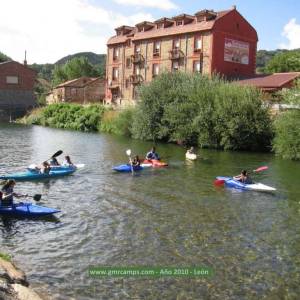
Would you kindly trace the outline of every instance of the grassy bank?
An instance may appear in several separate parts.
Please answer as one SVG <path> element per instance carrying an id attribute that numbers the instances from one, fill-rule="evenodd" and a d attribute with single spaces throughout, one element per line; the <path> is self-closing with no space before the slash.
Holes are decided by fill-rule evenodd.
<path id="1" fill-rule="evenodd" d="M 297 130 L 291 129 L 299 123 L 298 113 L 294 112 L 286 115 L 289 121 L 283 116 L 277 119 L 274 124 L 270 116 L 269 109 L 262 100 L 262 95 L 257 89 L 235 85 L 217 77 L 211 79 L 205 76 L 176 72 L 176 73 L 163 73 L 149 84 L 141 86 L 139 91 L 141 100 L 136 107 L 119 111 L 112 110 L 100 105 L 83 106 L 65 103 L 55 104 L 34 111 L 20 121 L 25 124 L 35 124 L 59 128 L 65 128 L 84 131 L 96 131 L 128 136 L 134 138 L 144 140 L 171 142 L 202 147 L 230 150 L 269 151 L 273 150 L 279 155 L 285 158 L 300 159 L 300 138 Z M 285 145 L 286 141 L 290 142 Z"/>
<path id="2" fill-rule="evenodd" d="M 7 261 L 11 261 L 11 256 L 5 253 L 0 252 L 0 258 L 1 258 Z"/>

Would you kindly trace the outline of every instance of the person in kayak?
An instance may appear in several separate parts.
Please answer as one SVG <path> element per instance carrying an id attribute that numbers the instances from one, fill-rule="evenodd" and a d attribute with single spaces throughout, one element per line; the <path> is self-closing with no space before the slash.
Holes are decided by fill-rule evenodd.
<path id="1" fill-rule="evenodd" d="M 73 164 L 70 158 L 70 156 L 65 156 L 65 159 L 62 164 L 65 165 L 73 166 Z"/>
<path id="2" fill-rule="evenodd" d="M 45 160 L 42 164 L 42 168 L 40 170 L 41 173 L 44 174 L 49 174 L 51 169 L 51 168 L 50 164 L 46 161 Z"/>
<path id="3" fill-rule="evenodd" d="M 50 161 L 50 165 L 55 166 L 60 166 L 59 162 L 58 161 L 55 157 L 52 157 Z"/>
<path id="4" fill-rule="evenodd" d="M 146 154 L 146 159 L 149 160 L 160 160 L 159 156 L 156 152 L 156 148 L 153 146 L 151 150 Z"/>
<path id="5" fill-rule="evenodd" d="M 131 162 L 131 165 L 134 167 L 136 167 L 140 166 L 141 162 L 138 155 L 136 155 Z"/>
<path id="6" fill-rule="evenodd" d="M 14 196 L 18 198 L 22 197 L 26 197 L 29 195 L 24 195 L 16 193 L 13 190 L 16 183 L 15 180 L 10 179 L 5 182 L 4 185 L 1 190 L 1 206 L 12 206 L 13 204 L 13 198 Z"/>
<path id="7" fill-rule="evenodd" d="M 252 181 L 248 174 L 247 170 L 242 170 L 241 174 L 233 177 L 234 180 L 239 181 L 245 184 L 251 184 L 252 182 Z"/>

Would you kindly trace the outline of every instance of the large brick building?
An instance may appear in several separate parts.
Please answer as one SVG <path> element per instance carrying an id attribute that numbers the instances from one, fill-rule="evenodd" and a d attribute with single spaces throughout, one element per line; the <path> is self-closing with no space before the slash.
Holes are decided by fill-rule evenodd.
<path id="1" fill-rule="evenodd" d="M 47 95 L 46 100 L 47 104 L 63 102 L 69 102 L 82 104 L 93 103 L 103 103 L 105 96 L 105 80 L 100 78 L 83 77 L 75 79 L 60 84 L 53 88 L 52 92 Z"/>
<path id="2" fill-rule="evenodd" d="M 171 18 L 162 18 L 153 22 L 144 21 L 132 27 L 128 26 L 123 26 L 116 28 L 116 35 L 108 40 L 106 71 L 107 82 L 106 89 L 106 102 L 113 104 L 132 104 L 137 97 L 136 93 L 138 84 L 149 82 L 162 71 L 173 71 L 180 70 L 186 72 L 199 72 L 205 74 L 218 73 L 228 77 L 252 77 L 255 73 L 256 48 L 258 39 L 256 31 L 234 7 L 229 10 L 217 12 L 210 10 L 202 10 L 193 15 L 182 14 Z"/>
<path id="3" fill-rule="evenodd" d="M 21 116 L 25 114 L 29 110 L 33 108 L 36 104 L 34 93 L 34 89 L 36 74 L 36 72 L 25 65 L 19 63 L 14 61 L 10 61 L 6 62 L 0 63 L 0 120 L 11 120 Z"/>

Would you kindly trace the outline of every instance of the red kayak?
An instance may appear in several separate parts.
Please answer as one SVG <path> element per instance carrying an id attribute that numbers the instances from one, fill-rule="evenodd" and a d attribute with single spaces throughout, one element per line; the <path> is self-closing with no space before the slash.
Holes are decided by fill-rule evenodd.
<path id="1" fill-rule="evenodd" d="M 151 163 L 152 167 L 164 167 L 168 166 L 168 164 L 159 160 L 154 160 L 154 159 L 152 160 L 144 160 L 142 164 L 145 165 L 143 164 L 147 165 L 145 164 L 149 165 L 148 164 L 150 165 Z"/>

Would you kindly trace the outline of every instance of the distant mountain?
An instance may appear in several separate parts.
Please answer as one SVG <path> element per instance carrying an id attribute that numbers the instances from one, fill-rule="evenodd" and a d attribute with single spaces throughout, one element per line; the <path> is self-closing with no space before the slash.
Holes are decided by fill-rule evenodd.
<path id="1" fill-rule="evenodd" d="M 105 54 L 96 54 L 92 52 L 80 52 L 82 53 L 78 53 L 66 56 L 62 58 L 55 63 L 55 65 L 60 65 L 64 64 L 68 61 L 74 58 L 79 57 L 86 57 L 92 65 L 103 65 L 105 64 L 106 56 Z"/>

